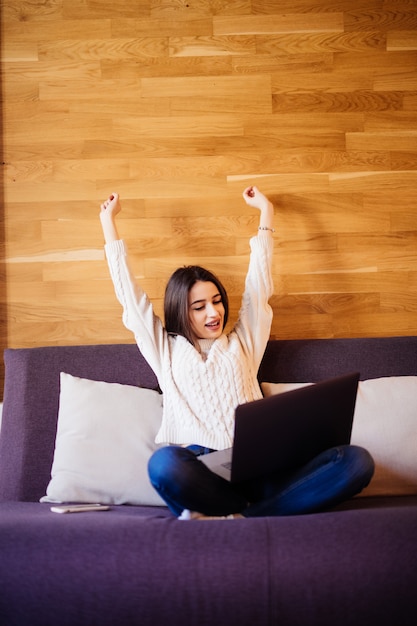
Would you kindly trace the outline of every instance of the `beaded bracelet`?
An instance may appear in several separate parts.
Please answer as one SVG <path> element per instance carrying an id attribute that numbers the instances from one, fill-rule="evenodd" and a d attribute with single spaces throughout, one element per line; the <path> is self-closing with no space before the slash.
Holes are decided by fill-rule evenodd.
<path id="1" fill-rule="evenodd" d="M 275 229 L 274 228 L 270 228 L 265 226 L 259 226 L 258 229 L 259 230 L 267 231 L 268 230 L 274 233 L 275 231 Z"/>

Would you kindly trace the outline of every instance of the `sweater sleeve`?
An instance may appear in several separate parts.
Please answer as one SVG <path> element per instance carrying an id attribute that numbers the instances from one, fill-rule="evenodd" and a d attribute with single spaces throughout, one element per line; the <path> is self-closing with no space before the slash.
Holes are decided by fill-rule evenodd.
<path id="1" fill-rule="evenodd" d="M 137 344 L 142 354 L 153 370 L 159 381 L 161 381 L 162 367 L 162 357 L 167 337 L 161 319 L 154 314 L 153 307 L 147 295 L 137 283 L 129 264 L 127 247 L 123 239 L 105 245 L 105 250 L 111 276 L 117 298 L 123 309 L 122 320 L 127 329 L 133 332 Z"/>
<path id="2" fill-rule="evenodd" d="M 252 357 L 257 372 L 259 367 L 270 335 L 273 313 L 269 300 L 273 293 L 272 266 L 273 240 L 269 233 L 261 232 L 250 240 L 251 252 L 248 271 L 245 283 L 245 287 L 238 319 L 235 330 L 245 348 Z"/>

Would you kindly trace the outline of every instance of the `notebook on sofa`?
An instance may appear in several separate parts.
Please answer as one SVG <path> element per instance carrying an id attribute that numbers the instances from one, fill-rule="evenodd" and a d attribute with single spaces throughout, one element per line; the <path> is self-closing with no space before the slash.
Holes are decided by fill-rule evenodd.
<path id="1" fill-rule="evenodd" d="M 356 372 L 237 406 L 235 413 L 235 427 L 233 447 L 197 457 L 214 472 L 232 482 L 241 482 L 275 472 L 285 472 L 300 467 L 325 450 L 338 445 L 349 444 L 351 435 L 359 376 Z"/>

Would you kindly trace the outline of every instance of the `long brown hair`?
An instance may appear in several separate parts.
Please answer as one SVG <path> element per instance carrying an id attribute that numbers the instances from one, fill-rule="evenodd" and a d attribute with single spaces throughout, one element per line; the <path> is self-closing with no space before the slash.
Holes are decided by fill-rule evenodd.
<path id="1" fill-rule="evenodd" d="M 165 327 L 168 333 L 181 335 L 185 337 L 190 343 L 195 344 L 195 336 L 192 331 L 189 316 L 189 292 L 193 286 L 197 281 L 208 282 L 212 282 L 216 287 L 220 293 L 225 312 L 223 327 L 224 328 L 227 322 L 229 309 L 227 292 L 219 279 L 213 273 L 206 269 L 199 266 L 192 265 L 179 268 L 171 275 L 166 287 L 164 302 L 164 309 Z"/>

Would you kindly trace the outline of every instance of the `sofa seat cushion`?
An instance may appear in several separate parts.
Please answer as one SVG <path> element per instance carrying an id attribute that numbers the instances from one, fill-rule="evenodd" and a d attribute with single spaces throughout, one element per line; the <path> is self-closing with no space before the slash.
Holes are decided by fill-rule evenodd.
<path id="1" fill-rule="evenodd" d="M 359 615 L 364 624 L 411 624 L 416 615 L 417 557 L 417 498 L 404 498 L 394 507 L 381 505 L 302 516 L 209 521 L 179 521 L 162 507 L 113 506 L 110 511 L 60 515 L 50 512 L 48 504 L 14 502 L 0 504 L 0 614 L 5 624 L 25 624 L 28 615 L 32 626 L 53 626 L 59 616 L 60 626 L 84 623 L 114 626 L 117 606 L 117 623 L 147 626 L 158 624 L 215 624 L 219 626 L 234 624 L 308 624 L 314 626 L 334 623 L 356 626 Z"/>

